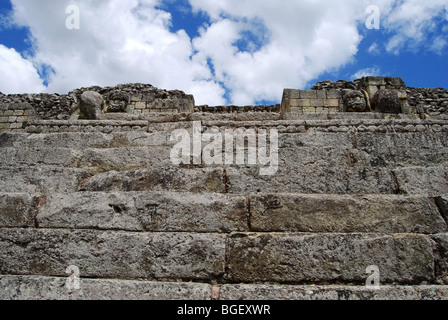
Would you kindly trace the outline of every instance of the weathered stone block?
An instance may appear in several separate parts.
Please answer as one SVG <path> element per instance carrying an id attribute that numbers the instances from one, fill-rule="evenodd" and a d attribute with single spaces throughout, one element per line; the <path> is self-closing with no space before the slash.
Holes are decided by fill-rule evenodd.
<path id="1" fill-rule="evenodd" d="M 13 148 L 5 148 L 3 153 L 0 156 L 1 161 L 4 165 L 8 165 L 12 167 L 27 165 L 35 166 L 40 165 L 50 165 L 66 167 L 76 167 L 82 155 L 81 151 L 64 148 L 51 149 L 47 148 L 43 149 L 25 148 L 21 148 L 17 149 Z"/>
<path id="2" fill-rule="evenodd" d="M 325 90 L 316 90 L 316 93 L 317 99 L 323 99 L 323 100 L 327 99 L 327 93 L 326 95 L 327 91 Z"/>
<path id="3" fill-rule="evenodd" d="M 113 171 L 97 174 L 89 179 L 83 181 L 79 187 L 79 191 L 122 191 L 126 192 L 133 191 L 164 191 L 201 193 L 202 192 L 219 193 L 226 189 L 223 180 L 223 171 L 220 169 L 205 169 L 201 168 L 195 169 L 191 169 L 176 167 L 171 168 L 147 169 L 122 172 Z"/>
<path id="4" fill-rule="evenodd" d="M 303 99 L 317 99 L 317 91 L 315 90 L 303 90 L 301 91 L 300 92 L 300 98 Z"/>
<path id="5" fill-rule="evenodd" d="M 72 192 L 76 191 L 80 182 L 89 176 L 85 171 L 77 169 L 46 167 L 39 167 L 35 168 L 31 167 L 17 167 L 13 168 L 0 168 L 0 179 L 2 187 L 2 192 L 9 193 L 27 193 Z"/>
<path id="6" fill-rule="evenodd" d="M 250 197 L 251 226 L 253 231 L 266 232 L 309 232 L 328 233 L 333 232 L 337 233 L 352 232 L 377 233 L 416 233 L 427 234 L 438 233 L 447 231 L 447 227 L 436 206 L 429 198 L 421 197 L 409 197 L 388 195 L 380 196 L 353 196 L 282 194 L 268 194 L 266 195 L 254 195 Z"/>
<path id="7" fill-rule="evenodd" d="M 336 108 L 339 107 L 339 100 L 337 99 L 327 99 L 323 101 L 324 105 L 324 107 L 332 107 Z"/>
<path id="8" fill-rule="evenodd" d="M 295 193 L 338 194 L 395 194 L 395 184 L 389 170 L 381 168 L 368 168 L 356 167 L 352 168 L 321 166 L 310 166 L 303 167 L 295 167 L 293 170 L 288 167 L 280 167 L 275 175 L 271 176 L 260 176 L 258 168 L 254 167 L 250 168 L 242 168 L 230 167 L 226 169 L 227 184 L 229 192 L 246 194 L 249 193 L 270 193 L 284 190 Z"/>
<path id="9" fill-rule="evenodd" d="M 311 107 L 311 100 L 309 99 L 301 99 L 296 101 L 298 102 L 298 107 L 303 107 L 301 108 L 305 107 L 307 108 Z"/>
<path id="10" fill-rule="evenodd" d="M 65 271 L 68 266 L 74 265 L 78 267 L 82 276 L 88 278 L 141 279 L 168 279 L 172 280 L 181 279 L 213 279 L 223 274 L 225 266 L 225 235 L 211 234 L 110 232 L 89 230 L 23 229 L 0 229 L 0 274 L 38 275 L 47 276 L 61 276 L 66 277 Z"/>
<path id="11" fill-rule="evenodd" d="M 448 233 L 440 233 L 442 234 L 437 234 L 430 236 L 435 243 L 435 272 L 437 281 L 440 283 L 448 284 Z"/>
<path id="12" fill-rule="evenodd" d="M 304 113 L 314 113 L 316 112 L 316 108 L 314 107 L 304 107 L 303 110 Z"/>
<path id="13" fill-rule="evenodd" d="M 400 192 L 407 194 L 420 194 L 437 197 L 438 196 L 448 194 L 448 169 L 444 167 L 431 167 L 429 168 L 418 167 L 397 169 L 393 171 L 396 177 Z"/>
<path id="14" fill-rule="evenodd" d="M 372 109 L 377 112 L 386 113 L 398 114 L 402 112 L 401 105 L 397 91 L 393 90 L 380 90 L 375 93 L 372 99 Z"/>
<path id="15" fill-rule="evenodd" d="M 87 301 L 98 300 L 111 300 L 115 301 L 130 300 L 140 300 L 144 301 L 153 300 L 161 301 L 170 300 L 210 300 L 211 296 L 212 285 L 200 283 L 174 282 L 156 282 L 124 280 L 90 279 L 84 278 L 79 279 L 80 290 L 69 290 L 66 285 L 67 277 L 21 276 L 12 276 L 0 275 L 0 300 L 19 300 L 23 301 L 30 300 L 83 300 Z"/>
<path id="16" fill-rule="evenodd" d="M 316 109 L 316 113 L 321 114 L 325 114 L 329 113 L 329 109 L 324 107 L 317 107 Z"/>
<path id="17" fill-rule="evenodd" d="M 331 89 L 333 90 L 329 90 L 326 92 L 327 98 L 328 99 L 342 99 L 342 92 L 341 90 Z"/>
<path id="18" fill-rule="evenodd" d="M 364 301 L 381 300 L 379 301 L 443 300 L 448 300 L 448 287 L 441 285 L 431 285 L 413 286 L 381 285 L 379 290 L 368 288 L 365 286 L 349 286 L 343 285 L 339 286 L 335 285 L 331 286 L 307 286 L 285 285 L 233 284 L 224 284 L 221 289 L 221 300 L 226 300 L 239 301 L 244 300 L 248 301 L 259 300 L 281 300 L 308 301 L 312 300 L 321 301 L 339 301 L 343 300 L 352 301 L 357 300 Z"/>
<path id="19" fill-rule="evenodd" d="M 364 283 L 366 279 L 366 267 L 376 265 L 380 270 L 382 283 L 420 284 L 424 281 L 434 281 L 434 259 L 431 239 L 425 236 L 413 235 L 350 234 L 235 234 L 230 237 L 229 246 L 228 278 L 232 281 L 251 282 L 265 281 L 270 282 L 298 282 L 307 281 L 316 283 L 323 282 L 343 282 Z"/>
<path id="20" fill-rule="evenodd" d="M 8 193 L 0 193 L 0 227 L 34 227 L 35 223 L 35 215 L 38 213 L 35 207 L 37 204 L 37 197 L 28 194 Z"/>
<path id="21" fill-rule="evenodd" d="M 322 99 L 312 99 L 310 100 L 311 104 L 311 107 L 320 108 L 324 106 L 324 100 Z"/>
<path id="22" fill-rule="evenodd" d="M 146 109 L 147 105 L 146 107 L 146 102 L 136 102 L 135 104 L 135 108 L 138 109 Z"/>
<path id="23" fill-rule="evenodd" d="M 41 228 L 89 229 L 164 232 L 225 232 L 248 231 L 246 200 L 246 196 L 235 196 L 216 194 L 208 194 L 200 195 L 188 193 L 91 193 L 81 192 L 69 195 L 55 194 L 48 197 L 45 202 L 40 206 L 37 221 Z M 85 219 L 86 215 L 90 219 Z"/>
<path id="24" fill-rule="evenodd" d="M 80 115 L 80 119 L 96 120 L 100 118 L 103 110 L 105 107 L 105 103 L 101 94 L 93 91 L 85 91 L 81 96 L 80 104 L 79 106 L 81 114 Z"/>
<path id="25" fill-rule="evenodd" d="M 89 149 L 85 150 L 77 165 L 81 168 L 95 173 L 109 171 L 113 170 L 118 171 L 134 170 L 148 168 L 157 168 L 171 165 L 170 154 L 171 148 L 167 146 L 155 147 L 148 147 L 125 147 L 102 149 Z"/>

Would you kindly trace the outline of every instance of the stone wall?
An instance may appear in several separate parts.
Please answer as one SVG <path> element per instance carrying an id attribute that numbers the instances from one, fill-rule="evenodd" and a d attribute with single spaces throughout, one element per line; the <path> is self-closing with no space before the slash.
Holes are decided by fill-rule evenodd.
<path id="1" fill-rule="evenodd" d="M 99 120 L 80 120 L 71 113 L 68 119 L 38 119 L 30 102 L 15 105 L 10 101 L 0 109 L 7 132 L 0 133 L 0 299 L 57 299 L 76 300 L 101 299 L 290 300 L 371 300 L 378 299 L 447 300 L 448 295 L 448 120 L 440 116 L 423 119 L 412 115 L 371 112 L 340 112 L 346 105 L 345 94 L 361 91 L 353 88 L 333 89 L 321 90 L 285 90 L 285 102 L 290 103 L 291 112 L 280 113 L 280 106 L 212 108 L 197 107 L 196 112 L 160 112 L 136 114 L 124 112 L 105 113 Z M 206 163 L 185 163 L 178 165 L 171 160 L 176 143 L 171 134 L 178 131 L 189 134 L 236 131 L 278 133 L 268 148 L 259 147 L 256 153 L 275 154 L 270 146 L 277 144 L 278 170 L 271 176 L 260 175 L 260 169 L 270 164 Z M 72 92 L 73 112 L 82 91 L 100 92 L 106 106 L 121 107 L 120 102 L 138 103 L 155 90 L 150 86 L 135 87 L 131 85 L 121 88 L 88 88 Z M 157 91 L 161 100 L 183 100 L 183 93 Z M 371 287 L 369 266 L 379 269 L 379 288 Z M 79 287 L 70 286 L 74 279 L 72 270 L 78 270 Z M 317 113 L 317 108 L 337 108 L 339 112 Z M 298 103 L 324 103 L 318 106 L 291 106 Z M 22 123 L 22 129 L 11 128 L 11 123 Z M 333 99 L 334 106 L 324 106 Z M 315 108 L 309 113 L 303 108 Z"/>
<path id="2" fill-rule="evenodd" d="M 4 132 L 17 131 L 23 131 L 29 121 L 35 120 L 35 112 L 33 108 L 29 104 L 25 103 L 10 103 L 6 104 L 0 104 L 0 133 Z"/>

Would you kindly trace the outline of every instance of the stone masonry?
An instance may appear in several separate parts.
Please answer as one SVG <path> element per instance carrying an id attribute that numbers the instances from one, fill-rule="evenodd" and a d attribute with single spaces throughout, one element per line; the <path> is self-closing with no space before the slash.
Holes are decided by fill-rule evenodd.
<path id="1" fill-rule="evenodd" d="M 311 90 L 284 89 L 282 104 L 271 106 L 195 106 L 193 97 L 180 91 L 159 90 L 149 85 L 133 84 L 107 88 L 92 87 L 76 90 L 67 95 L 17 95 L 0 97 L 0 300 L 48 299 L 62 300 L 120 299 L 161 300 L 446 300 L 448 295 L 448 120 L 444 105 L 445 91 L 407 88 L 400 78 L 366 78 L 351 82 L 320 82 Z M 172 135 L 177 129 L 194 134 L 193 125 L 200 123 L 201 133 L 239 129 L 278 133 L 278 171 L 272 176 L 259 175 L 259 166 L 234 164 L 174 164 L 170 157 L 174 146 Z M 84 92 L 97 92 L 99 111 L 97 119 L 82 119 L 79 104 Z M 372 278 L 371 265 L 380 272 Z M 378 280 L 379 287 L 372 287 L 372 279 Z"/>

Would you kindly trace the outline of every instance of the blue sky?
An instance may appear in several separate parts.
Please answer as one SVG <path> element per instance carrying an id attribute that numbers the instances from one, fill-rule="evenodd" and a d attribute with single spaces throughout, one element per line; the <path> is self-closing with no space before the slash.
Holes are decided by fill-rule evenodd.
<path id="1" fill-rule="evenodd" d="M 367 75 L 388 76 L 401 76 L 409 87 L 448 87 L 448 2 L 444 0 L 349 0 L 341 1 L 319 0 L 223 0 L 219 1 L 199 0 L 103 0 L 99 1 L 63 0 L 0 0 L 0 68 L 3 72 L 0 82 L 0 93 L 42 92 L 66 93 L 72 89 L 94 85 L 102 86 L 133 82 L 149 83 L 160 88 L 177 89 L 194 94 L 198 104 L 218 105 L 223 104 L 264 104 L 279 103 L 283 88 L 309 89 L 319 80 L 350 80 Z M 65 11 L 71 4 L 79 9 L 79 28 L 67 29 L 67 19 L 78 18 Z M 374 13 L 365 9 L 373 4 L 378 10 L 379 29 L 367 29 L 366 22 Z"/>

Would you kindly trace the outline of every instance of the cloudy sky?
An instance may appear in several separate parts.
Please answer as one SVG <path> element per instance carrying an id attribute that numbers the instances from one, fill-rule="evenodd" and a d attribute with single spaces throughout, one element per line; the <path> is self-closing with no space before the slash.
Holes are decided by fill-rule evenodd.
<path id="1" fill-rule="evenodd" d="M 113 86 L 122 83 L 149 83 L 159 88 L 182 90 L 195 96 L 196 103 L 213 105 L 232 104 L 241 105 L 279 103 L 284 88 L 308 89 L 319 80 L 351 80 L 369 75 L 388 76 L 401 76 L 410 87 L 448 87 L 448 0 L 442 0 L 207 0 L 0 0 L 0 92 L 7 94 L 31 92 L 67 93 L 73 89 L 92 85 Z"/>

